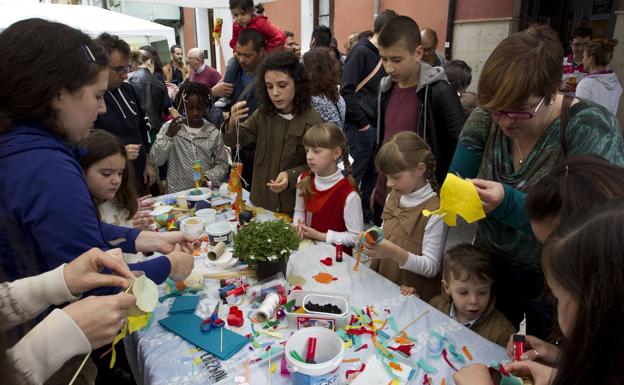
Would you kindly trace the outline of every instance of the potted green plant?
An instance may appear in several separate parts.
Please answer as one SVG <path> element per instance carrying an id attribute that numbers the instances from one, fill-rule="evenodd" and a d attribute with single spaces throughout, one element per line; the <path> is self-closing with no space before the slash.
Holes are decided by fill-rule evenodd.
<path id="1" fill-rule="evenodd" d="M 244 261 L 252 268 L 256 270 L 258 280 L 269 277 L 280 271 L 286 276 L 286 268 L 289 257 L 299 246 L 299 239 L 298 235 L 291 225 L 280 219 L 275 221 L 268 221 L 264 222 L 252 221 L 241 227 L 233 239 L 234 245 L 234 255 Z"/>

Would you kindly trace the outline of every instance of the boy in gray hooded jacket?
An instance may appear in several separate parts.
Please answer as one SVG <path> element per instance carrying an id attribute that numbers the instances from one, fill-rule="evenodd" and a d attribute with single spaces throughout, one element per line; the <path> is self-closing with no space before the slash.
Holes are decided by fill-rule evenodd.
<path id="1" fill-rule="evenodd" d="M 378 145 L 382 144 L 386 139 L 401 131 L 412 131 L 418 133 L 431 148 L 436 160 L 436 178 L 439 184 L 443 182 L 454 153 L 458 137 L 465 120 L 465 115 L 457 94 L 447 80 L 442 67 L 432 67 L 421 61 L 423 53 L 419 28 L 414 20 L 406 16 L 398 16 L 387 23 L 379 34 L 378 45 L 384 68 L 388 76 L 382 79 L 379 89 L 377 104 Z M 374 197 L 375 217 L 377 223 L 384 205 L 386 196 L 386 179 L 380 175 L 377 180 Z"/>

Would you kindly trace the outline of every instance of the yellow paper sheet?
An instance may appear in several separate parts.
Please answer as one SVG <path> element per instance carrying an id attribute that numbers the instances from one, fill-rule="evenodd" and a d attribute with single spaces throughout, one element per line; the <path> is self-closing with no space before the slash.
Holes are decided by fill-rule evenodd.
<path id="1" fill-rule="evenodd" d="M 423 215 L 428 216 L 435 214 L 442 216 L 445 223 L 449 226 L 457 226 L 457 215 L 463 217 L 469 224 L 486 217 L 483 206 L 478 194 L 476 188 L 472 182 L 460 178 L 453 174 L 448 173 L 446 178 L 441 188 L 440 197 L 440 209 L 433 211 L 423 210 Z"/>

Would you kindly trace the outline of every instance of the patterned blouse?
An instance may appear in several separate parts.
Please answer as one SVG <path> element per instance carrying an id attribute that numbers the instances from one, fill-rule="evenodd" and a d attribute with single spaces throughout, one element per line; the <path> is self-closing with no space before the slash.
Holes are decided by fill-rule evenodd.
<path id="1" fill-rule="evenodd" d="M 323 120 L 329 123 L 333 123 L 342 129 L 344 125 L 346 109 L 346 105 L 342 96 L 340 96 L 338 102 L 335 102 L 323 95 L 313 96 L 311 102 L 312 106 L 320 115 Z"/>

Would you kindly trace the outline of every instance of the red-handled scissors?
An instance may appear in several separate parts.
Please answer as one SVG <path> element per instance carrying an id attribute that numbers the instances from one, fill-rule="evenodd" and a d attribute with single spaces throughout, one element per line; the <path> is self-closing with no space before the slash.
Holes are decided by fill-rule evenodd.
<path id="1" fill-rule="evenodd" d="M 225 322 L 221 319 L 218 317 L 219 313 L 219 307 L 220 303 L 217 303 L 211 316 L 208 318 L 202 321 L 201 328 L 202 332 L 209 332 L 213 327 L 216 328 L 220 328 L 224 326 Z"/>

